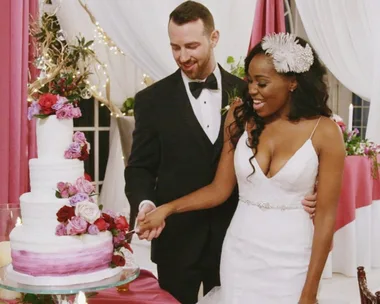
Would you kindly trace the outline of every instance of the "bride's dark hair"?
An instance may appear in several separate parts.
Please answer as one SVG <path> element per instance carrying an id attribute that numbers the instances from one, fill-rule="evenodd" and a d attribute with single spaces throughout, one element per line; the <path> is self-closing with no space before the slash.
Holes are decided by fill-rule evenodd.
<path id="1" fill-rule="evenodd" d="M 290 112 L 288 117 L 290 121 L 298 121 L 303 118 L 311 118 L 319 116 L 323 116 L 330 117 L 332 113 L 327 104 L 328 96 L 328 88 L 325 80 L 326 74 L 326 70 L 313 49 L 314 62 L 308 71 L 303 73 L 298 73 L 290 72 L 281 74 L 288 77 L 295 77 L 297 82 L 297 88 L 291 94 L 291 101 Z M 259 138 L 265 126 L 264 119 L 259 116 L 253 109 L 253 102 L 247 91 L 243 100 L 243 104 L 235 108 L 234 113 L 235 122 L 230 125 L 229 129 L 233 146 L 236 147 L 238 141 L 244 131 L 247 122 L 253 124 L 254 128 L 251 131 L 251 139 L 247 141 L 246 145 L 252 149 L 253 154 L 249 160 L 254 174 L 255 170 L 252 160 L 257 153 L 257 149 L 259 142 Z M 259 54 L 265 54 L 260 42 L 249 53 L 245 60 L 245 74 L 248 75 L 249 66 L 253 58 Z M 304 47 L 307 43 L 304 39 L 297 37 L 298 43 Z"/>

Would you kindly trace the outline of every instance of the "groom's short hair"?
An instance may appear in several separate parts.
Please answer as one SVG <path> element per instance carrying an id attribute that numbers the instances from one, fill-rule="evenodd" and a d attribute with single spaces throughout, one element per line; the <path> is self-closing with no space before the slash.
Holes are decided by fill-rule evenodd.
<path id="1" fill-rule="evenodd" d="M 214 20 L 212 15 L 208 8 L 200 3 L 193 1 L 186 1 L 181 4 L 173 10 L 169 17 L 169 21 L 172 20 L 176 25 L 181 25 L 201 19 L 204 25 L 205 32 L 209 34 L 215 29 Z"/>

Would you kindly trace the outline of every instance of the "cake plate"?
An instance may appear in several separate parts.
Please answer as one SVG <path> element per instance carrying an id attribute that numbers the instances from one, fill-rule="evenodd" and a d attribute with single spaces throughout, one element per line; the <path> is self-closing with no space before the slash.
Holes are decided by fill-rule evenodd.
<path id="1" fill-rule="evenodd" d="M 131 282 L 137 278 L 140 272 L 139 267 L 124 268 L 116 275 L 103 280 L 90 283 L 62 286 L 36 286 L 21 284 L 11 280 L 7 276 L 6 270 L 7 266 L 0 268 L 0 288 L 8 289 L 9 290 L 23 293 L 52 295 L 55 303 L 62 304 L 69 304 L 69 295 L 76 295 L 80 292 L 89 292 L 101 290 L 124 285 Z M 78 304 L 88 303 L 84 301 Z"/>

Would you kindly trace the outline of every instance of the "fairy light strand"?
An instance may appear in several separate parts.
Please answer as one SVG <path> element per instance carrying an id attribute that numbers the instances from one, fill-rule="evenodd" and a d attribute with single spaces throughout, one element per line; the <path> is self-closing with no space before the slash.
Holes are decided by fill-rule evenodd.
<path id="1" fill-rule="evenodd" d="M 92 23 L 95 25 L 95 30 L 94 28 L 95 33 L 94 37 L 99 43 L 107 45 L 110 51 L 114 53 L 115 55 L 122 54 L 120 55 L 125 55 L 124 53 L 115 43 L 108 35 L 100 25 L 99 23 L 89 9 L 86 4 L 83 3 L 82 0 L 78 0 L 78 1 L 85 11 L 86 11 L 90 18 Z"/>

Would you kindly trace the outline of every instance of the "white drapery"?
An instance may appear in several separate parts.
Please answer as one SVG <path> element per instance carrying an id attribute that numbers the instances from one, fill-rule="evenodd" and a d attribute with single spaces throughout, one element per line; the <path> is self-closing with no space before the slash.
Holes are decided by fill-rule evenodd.
<path id="1" fill-rule="evenodd" d="M 137 65 L 155 80 L 159 80 L 175 71 L 176 65 L 172 57 L 167 30 L 169 15 L 174 8 L 184 1 L 180 0 L 151 1 L 131 0 L 127 1 L 121 0 L 113 0 L 111 4 L 102 0 L 89 0 L 85 2 L 101 26 L 121 49 L 132 58 Z M 214 17 L 216 27 L 220 32 L 220 40 L 215 51 L 218 62 L 224 64 L 228 56 L 234 56 L 237 60 L 247 54 L 256 4 L 256 0 L 204 0 L 200 2 L 209 8 Z"/>
<path id="2" fill-rule="evenodd" d="M 107 64 L 111 87 L 111 100 L 120 107 L 125 98 L 132 96 L 143 87 L 141 83 L 143 71 L 157 81 L 175 70 L 176 66 L 171 53 L 167 31 L 168 18 L 171 11 L 183 1 L 177 0 L 154 1 L 128 0 L 113 0 L 112 3 L 102 0 L 84 1 L 100 25 L 127 56 L 115 55 L 104 44 L 95 44 L 94 50 L 102 62 Z M 221 37 L 216 52 L 217 60 L 224 66 L 228 56 L 233 56 L 237 59 L 244 58 L 247 53 L 256 4 L 256 0 L 226 0 L 222 2 L 215 0 L 199 1 L 204 3 L 210 10 L 214 17 L 217 29 L 220 29 Z M 111 122 L 109 159 L 100 197 L 101 203 L 107 208 L 119 211 L 129 212 L 129 205 L 124 193 L 124 166 L 119 131 L 114 117 Z M 89 16 L 76 0 L 53 0 L 53 3 L 60 7 L 57 13 L 61 27 L 70 41 L 80 34 L 88 40 L 93 39 L 95 26 L 91 22 Z M 92 82 L 100 85 L 104 83 L 105 76 L 101 74 L 92 76 Z"/>
<path id="3" fill-rule="evenodd" d="M 380 25 L 380 1 L 374 0 L 296 0 L 297 7 L 307 34 L 310 41 L 324 63 L 339 81 L 354 93 L 371 102 L 366 137 L 380 144 L 380 121 L 378 117 L 380 110 L 380 36 L 378 32 Z"/>

